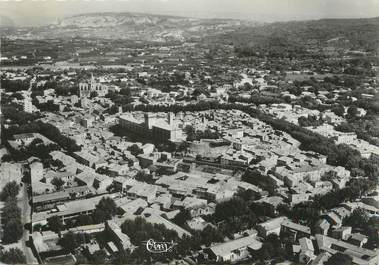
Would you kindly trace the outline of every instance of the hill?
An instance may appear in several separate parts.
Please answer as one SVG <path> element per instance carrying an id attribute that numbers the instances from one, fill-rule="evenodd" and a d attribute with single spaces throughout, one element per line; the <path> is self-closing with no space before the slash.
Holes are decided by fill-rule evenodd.
<path id="1" fill-rule="evenodd" d="M 307 21 L 301 21 L 279 22 L 253 27 L 249 27 L 241 28 L 233 32 L 229 32 L 216 37 L 212 36 L 208 38 L 209 41 L 224 42 L 231 43 L 239 50 L 241 55 L 248 55 L 252 53 L 268 51 L 279 55 L 285 53 L 291 53 L 295 56 L 300 53 L 301 54 L 314 49 L 339 49 L 339 48 L 372 52 L 377 50 L 379 46 L 379 18 L 369 18 L 365 19 L 326 19 Z"/>
<path id="2" fill-rule="evenodd" d="M 64 37 L 88 37 L 114 39 L 125 39 L 155 41 L 176 40 L 182 40 L 194 37 L 199 37 L 229 32 L 240 27 L 248 27 L 258 25 L 255 22 L 229 19 L 206 19 L 179 17 L 175 16 L 158 15 L 135 13 L 93 13 L 87 14 L 77 15 L 61 19 L 55 23 L 47 27 L 41 28 L 35 33 L 43 37 L 53 37 L 57 36 Z"/>

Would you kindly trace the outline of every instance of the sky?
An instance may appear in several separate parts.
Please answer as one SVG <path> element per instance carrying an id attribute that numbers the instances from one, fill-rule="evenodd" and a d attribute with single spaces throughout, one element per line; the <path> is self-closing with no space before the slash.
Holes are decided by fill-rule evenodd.
<path id="1" fill-rule="evenodd" d="M 296 20 L 304 20 L 326 18 L 350 18 L 373 17 L 379 16 L 379 0 L 0 0 L 0 15 L 10 18 L 18 25 L 39 25 L 53 22 L 60 18 L 82 13 L 105 12 L 135 12 L 209 18 L 225 18 L 248 19 L 265 22 Z"/>

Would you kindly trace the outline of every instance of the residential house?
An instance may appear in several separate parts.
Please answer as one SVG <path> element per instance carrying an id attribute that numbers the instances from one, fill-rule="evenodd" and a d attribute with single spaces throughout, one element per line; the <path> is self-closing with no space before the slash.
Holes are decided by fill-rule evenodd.
<path id="1" fill-rule="evenodd" d="M 262 247 L 262 243 L 257 240 L 255 236 L 248 236 L 244 237 L 219 244 L 212 246 L 204 251 L 208 254 L 208 258 L 217 262 L 237 262 L 249 258 L 251 252 L 258 251 Z"/>

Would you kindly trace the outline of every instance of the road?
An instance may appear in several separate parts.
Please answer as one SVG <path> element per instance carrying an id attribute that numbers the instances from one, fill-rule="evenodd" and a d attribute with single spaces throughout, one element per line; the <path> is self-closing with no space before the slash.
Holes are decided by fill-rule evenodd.
<path id="1" fill-rule="evenodd" d="M 29 204 L 29 200 L 27 188 L 27 184 L 23 183 L 23 185 L 21 189 L 21 195 L 18 199 L 18 205 L 21 210 L 21 220 L 24 225 L 28 223 L 30 223 L 31 218 L 31 208 Z M 27 245 L 27 243 L 29 239 L 29 231 L 26 229 L 24 229 L 23 236 L 21 240 L 21 243 L 22 249 L 26 257 L 26 263 L 29 264 L 38 264 L 37 260 L 34 256 L 32 251 Z"/>

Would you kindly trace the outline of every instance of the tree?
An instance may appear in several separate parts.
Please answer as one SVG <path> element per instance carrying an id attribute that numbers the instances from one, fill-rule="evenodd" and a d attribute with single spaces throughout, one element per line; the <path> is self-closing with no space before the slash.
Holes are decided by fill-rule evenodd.
<path id="1" fill-rule="evenodd" d="M 223 237 L 220 231 L 213 227 L 209 225 L 207 225 L 203 230 L 201 234 L 201 242 L 207 246 L 208 246 L 212 243 L 217 242 L 221 242 L 223 241 Z"/>
<path id="2" fill-rule="evenodd" d="M 252 250 L 253 257 L 255 260 L 259 260 L 262 261 L 262 264 L 265 264 L 264 261 L 275 259 L 275 263 L 278 261 L 284 260 L 285 258 L 286 252 L 282 245 L 283 245 L 280 238 L 275 234 L 270 234 L 263 240 L 262 244 L 262 248 L 256 251 Z"/>
<path id="3" fill-rule="evenodd" d="M 0 261 L 6 264 L 22 264 L 26 263 L 26 258 L 23 252 L 18 248 L 11 248 L 8 250 L 0 253 Z"/>
<path id="4" fill-rule="evenodd" d="M 55 186 L 56 190 L 61 190 L 61 189 L 65 183 L 61 178 L 55 177 L 54 177 L 51 182 L 51 184 Z"/>
<path id="5" fill-rule="evenodd" d="M 3 210 L 3 219 L 4 223 L 7 223 L 9 220 L 14 219 L 21 219 L 21 210 L 17 205 L 17 201 L 14 199 L 16 198 L 8 198 L 6 202 L 5 203 Z"/>
<path id="6" fill-rule="evenodd" d="M 187 136 L 187 141 L 192 141 L 196 140 L 196 132 L 193 126 L 189 125 L 187 125 L 184 129 L 185 133 Z"/>
<path id="7" fill-rule="evenodd" d="M 137 245 L 141 242 L 146 240 L 153 239 L 156 241 L 169 241 L 174 240 L 175 242 L 178 238 L 178 235 L 176 231 L 167 229 L 164 225 L 160 224 L 153 224 L 149 223 L 141 217 L 137 217 L 133 220 L 127 220 L 121 225 L 121 229 L 123 233 L 127 234 L 130 238 L 132 244 Z"/>
<path id="8" fill-rule="evenodd" d="M 316 126 L 322 125 L 323 122 L 322 119 L 317 117 L 317 116 L 310 115 L 307 117 L 302 116 L 298 118 L 298 122 L 301 127 Z"/>
<path id="9" fill-rule="evenodd" d="M 12 182 L 8 182 L 4 187 L 0 195 L 0 197 L 1 201 L 5 201 L 6 199 L 10 197 L 13 198 L 17 197 L 18 193 L 19 193 L 20 187 L 17 183 L 16 181 L 10 181 Z"/>
<path id="10" fill-rule="evenodd" d="M 58 160 L 52 160 L 51 162 L 51 166 L 56 167 L 59 169 L 64 168 L 62 167 L 66 167 L 65 166 L 62 161 Z"/>
<path id="11" fill-rule="evenodd" d="M 138 156 L 138 155 L 143 153 L 142 149 L 139 148 L 137 144 L 132 144 L 134 145 L 131 145 L 128 149 L 133 156 Z"/>
<path id="12" fill-rule="evenodd" d="M 23 228 L 21 222 L 21 211 L 19 207 L 17 206 L 17 202 L 15 198 L 13 197 L 8 197 L 5 203 L 5 205 L 3 209 L 3 216 L 4 227 L 3 242 L 6 243 L 11 243 L 15 242 L 20 238 L 21 238 L 23 232 Z"/>
<path id="13" fill-rule="evenodd" d="M 100 201 L 96 206 L 95 212 L 94 214 L 94 218 L 97 222 L 101 223 L 107 221 L 105 220 L 110 220 L 113 216 L 117 214 L 118 208 L 117 210 L 117 206 L 113 199 L 109 197 L 103 197 Z"/>
<path id="14" fill-rule="evenodd" d="M 379 217 L 375 216 L 372 216 L 368 221 L 366 229 L 365 234 L 368 235 L 368 241 L 366 245 L 363 247 L 371 249 L 375 249 L 379 247 L 379 232 L 378 234 L 379 228 Z"/>
<path id="15" fill-rule="evenodd" d="M 60 217 L 58 216 L 53 216 L 47 220 L 48 226 L 50 229 L 51 230 L 58 234 L 63 230 L 64 226 L 62 221 Z"/>
<path id="16" fill-rule="evenodd" d="M 258 216 L 267 216 L 272 218 L 275 217 L 275 207 L 268 203 L 262 202 L 260 203 L 251 203 L 250 207 L 249 205 L 250 210 Z"/>
<path id="17" fill-rule="evenodd" d="M 151 184 L 155 183 L 154 182 L 153 176 L 150 174 L 148 174 L 144 171 L 142 170 L 138 172 L 135 177 L 136 180 L 141 182 L 145 182 Z"/>
<path id="18" fill-rule="evenodd" d="M 81 226 L 93 224 L 94 222 L 93 218 L 89 215 L 80 215 L 77 220 L 77 225 Z"/>
<path id="19" fill-rule="evenodd" d="M 337 252 L 337 253 L 330 257 L 328 261 L 324 264 L 327 265 L 352 265 L 352 258 L 349 256 L 345 254 L 343 254 L 339 252 Z"/>
<path id="20" fill-rule="evenodd" d="M 276 185 L 274 181 L 263 174 L 258 170 L 256 169 L 252 169 L 254 170 L 247 169 L 242 177 L 242 181 L 248 182 L 249 183 L 260 187 L 265 190 L 266 190 L 271 194 L 273 194 L 276 187 Z"/>
<path id="21" fill-rule="evenodd" d="M 350 106 L 347 110 L 347 117 L 350 118 L 355 118 L 359 113 L 359 112 L 356 106 Z"/>
<path id="22" fill-rule="evenodd" d="M 240 216 L 245 214 L 248 210 L 247 203 L 240 198 L 232 198 L 232 199 L 225 201 L 222 202 L 216 205 L 215 214 L 214 212 L 214 217 L 216 221 L 220 221 L 225 220 L 231 217 Z"/>
<path id="23" fill-rule="evenodd" d="M 95 264 L 104 264 L 105 262 L 106 256 L 106 252 L 102 249 L 100 250 L 98 250 L 93 253 L 91 259 L 92 257 L 92 263 Z"/>
<path id="24" fill-rule="evenodd" d="M 191 215 L 189 210 L 187 209 L 183 209 L 174 217 L 173 222 L 178 225 L 181 226 L 183 226 L 190 218 L 191 220 Z"/>
<path id="25" fill-rule="evenodd" d="M 116 265 L 120 265 L 131 264 L 132 262 L 132 260 L 129 255 L 128 255 L 124 252 L 117 252 L 112 255 L 112 264 Z"/>
<path id="26" fill-rule="evenodd" d="M 176 248 L 176 249 L 180 255 L 188 255 L 193 251 L 201 249 L 201 232 L 199 231 L 194 231 L 192 236 L 184 235 L 183 236 L 180 241 Z"/>
<path id="27" fill-rule="evenodd" d="M 1 162 L 8 162 L 12 161 L 12 156 L 10 154 L 6 154 L 1 157 Z"/>
<path id="28" fill-rule="evenodd" d="M 12 243 L 16 242 L 22 237 L 23 231 L 23 227 L 21 221 L 18 219 L 13 218 L 6 223 L 4 227 L 3 242 L 6 243 Z"/>
<path id="29" fill-rule="evenodd" d="M 63 235 L 63 237 L 59 240 L 58 244 L 60 245 L 66 250 L 70 252 L 72 252 L 80 246 L 81 242 L 80 243 L 76 234 L 70 231 Z"/>
<path id="30" fill-rule="evenodd" d="M 365 210 L 360 208 L 358 208 L 354 210 L 352 214 L 344 219 L 344 225 L 349 226 L 356 228 L 360 228 L 364 229 L 366 227 L 369 220 L 369 217 Z"/>
<path id="31" fill-rule="evenodd" d="M 236 196 L 242 198 L 242 200 L 247 201 L 252 201 L 259 200 L 261 197 L 261 195 L 252 190 L 248 189 L 249 190 L 239 190 Z"/>
<path id="32" fill-rule="evenodd" d="M 123 88 L 122 87 L 119 93 L 124 96 L 131 97 L 131 92 L 130 88 L 126 87 Z"/>

